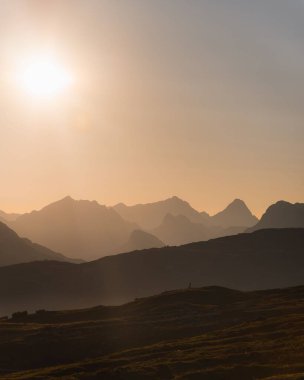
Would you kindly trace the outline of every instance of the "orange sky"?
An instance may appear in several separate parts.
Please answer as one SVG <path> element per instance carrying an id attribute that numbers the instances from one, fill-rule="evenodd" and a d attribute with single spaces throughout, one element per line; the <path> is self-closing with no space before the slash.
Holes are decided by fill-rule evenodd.
<path id="1" fill-rule="evenodd" d="M 256 215 L 260 215 L 270 203 L 283 199 L 293 202 L 303 201 L 304 187 L 303 165 L 304 161 L 303 101 L 304 95 L 303 2 L 233 0 L 206 1 L 155 0 L 93 1 L 71 1 L 3 0 L 0 4 L 0 108 L 0 172 L 1 178 L 0 209 L 7 211 L 28 211 L 69 194 L 77 199 L 96 199 L 101 203 L 111 205 L 121 201 L 128 204 L 150 202 L 176 195 L 188 201 L 197 209 L 215 213 L 236 197 L 243 199 Z M 66 93 L 47 101 L 27 97 L 14 78 L 16 66 L 22 67 L 28 56 L 47 49 L 54 52 L 75 77 L 75 83 Z"/>

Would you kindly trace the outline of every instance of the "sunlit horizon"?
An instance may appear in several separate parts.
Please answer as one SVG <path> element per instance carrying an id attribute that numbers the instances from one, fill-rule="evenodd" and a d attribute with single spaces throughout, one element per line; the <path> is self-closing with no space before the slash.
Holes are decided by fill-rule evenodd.
<path id="1" fill-rule="evenodd" d="M 235 198 L 242 198 L 256 215 L 261 215 L 270 204 L 282 199 L 295 203 L 303 201 L 304 188 L 303 165 L 303 70 L 302 37 L 304 33 L 302 18 L 303 5 L 287 2 L 219 2 L 147 1 L 127 0 L 123 2 L 93 1 L 58 1 L 46 2 L 31 0 L 22 2 L 11 0 L 0 3 L 1 75 L 0 101 L 1 107 L 0 169 L 4 179 L 0 196 L 0 208 L 8 212 L 24 212 L 39 208 L 68 194 L 77 199 L 95 199 L 102 204 L 111 205 L 120 202 L 131 204 L 153 202 L 176 195 L 187 201 L 196 209 L 215 214 Z"/>

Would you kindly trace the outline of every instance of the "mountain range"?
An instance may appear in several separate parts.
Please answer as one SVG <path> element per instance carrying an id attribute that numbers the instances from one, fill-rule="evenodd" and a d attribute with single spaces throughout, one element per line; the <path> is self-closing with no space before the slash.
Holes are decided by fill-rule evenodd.
<path id="1" fill-rule="evenodd" d="M 137 226 L 122 219 L 114 209 L 99 204 L 95 201 L 80 200 L 76 201 L 70 197 L 66 197 L 43 208 L 43 209 L 19 216 L 16 220 L 7 224 L 22 237 L 26 237 L 53 250 L 60 252 L 67 255 L 88 260 L 98 258 L 110 254 L 118 252 L 123 244 L 128 240 L 131 233 Z"/>
<path id="2" fill-rule="evenodd" d="M 236 200 L 220 213 L 212 217 L 205 213 L 201 213 L 192 208 L 189 203 L 175 196 L 168 199 L 153 203 L 131 206 L 120 204 L 113 207 L 102 206 L 95 201 L 77 200 L 67 197 L 44 207 L 40 210 L 21 215 L 1 213 L 6 223 L 21 236 L 65 255 L 88 260 L 92 260 L 104 256 L 129 250 L 158 247 L 165 245 L 178 245 L 196 241 L 204 240 L 233 233 L 243 232 L 246 228 L 251 226 L 254 218 L 244 202 Z"/>
<path id="3" fill-rule="evenodd" d="M 127 206 L 121 202 L 113 207 L 124 219 L 135 223 L 145 230 L 152 230 L 160 225 L 167 214 L 170 214 L 174 216 L 182 215 L 188 218 L 191 222 L 198 223 L 202 223 L 203 219 L 199 212 L 192 208 L 189 203 L 175 196 L 158 202 L 143 204 L 139 204 L 132 206 Z"/>
<path id="4" fill-rule="evenodd" d="M 189 282 L 195 287 L 200 286 L 218 285 L 243 290 L 249 290 L 302 285 L 304 276 L 304 257 L 303 253 L 304 229 L 271 229 L 247 233 L 176 247 L 157 248 L 105 257 L 99 260 L 81 264 L 76 264 L 54 261 L 36 262 L 8 266 L 0 268 L 0 316 L 19 310 L 35 310 L 43 308 L 54 309 L 64 309 L 93 306 L 99 304 L 120 304 L 138 297 L 152 295 L 165 290 L 188 287 Z"/>
<path id="5" fill-rule="evenodd" d="M 95 201 L 77 200 L 67 197 L 56 202 L 50 204 L 40 210 L 21 215 L 1 213 L 2 218 L 6 218 L 5 223 L 22 237 L 27 238 L 54 251 L 59 252 L 66 256 L 80 258 L 86 260 L 93 260 L 107 255 L 147 248 L 156 248 L 166 245 L 175 246 L 188 243 L 241 233 L 245 231 L 250 232 L 263 228 L 294 227 L 304 227 L 303 205 L 300 203 L 292 204 L 281 200 L 268 208 L 260 221 L 254 216 L 242 200 L 236 199 L 232 202 L 222 211 L 212 216 L 194 209 L 186 202 L 175 196 L 159 202 L 129 206 L 119 204 L 113 207 L 108 207 L 101 205 Z"/>

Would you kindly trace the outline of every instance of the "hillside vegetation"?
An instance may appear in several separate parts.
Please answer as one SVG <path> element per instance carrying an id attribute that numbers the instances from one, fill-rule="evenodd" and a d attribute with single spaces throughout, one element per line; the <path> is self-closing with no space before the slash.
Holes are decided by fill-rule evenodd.
<path id="1" fill-rule="evenodd" d="M 204 379 L 212 380 L 227 379 L 241 380 L 264 379 L 302 379 L 304 372 L 304 287 L 252 292 L 240 292 L 218 287 L 210 287 L 166 292 L 157 296 L 141 299 L 119 307 L 98 307 L 83 310 L 51 312 L 40 311 L 32 315 L 16 314 L 14 319 L 0 321 L 0 365 L 2 379 L 35 379 L 46 380 L 59 378 L 64 380 L 79 379 Z"/>

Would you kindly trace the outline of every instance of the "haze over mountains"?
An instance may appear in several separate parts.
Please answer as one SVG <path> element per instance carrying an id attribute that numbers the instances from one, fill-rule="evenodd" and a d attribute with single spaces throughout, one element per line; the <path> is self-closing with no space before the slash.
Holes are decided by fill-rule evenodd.
<path id="1" fill-rule="evenodd" d="M 7 379 L 82 378 L 151 378 L 169 379 L 175 374 L 188 379 L 191 372 L 195 378 L 232 378 L 241 380 L 273 373 L 292 374 L 299 370 L 302 362 L 301 346 L 302 310 L 304 267 L 304 227 L 304 221 L 303 204 L 292 204 L 282 201 L 270 206 L 258 223 L 243 201 L 236 199 L 221 212 L 213 216 L 198 212 L 176 197 L 141 208 L 141 218 L 158 217 L 161 222 L 156 228 L 145 229 L 137 222 L 125 219 L 113 208 L 99 205 L 96 201 L 77 201 L 67 197 L 38 211 L 22 215 L 6 223 L 21 231 L 22 235 L 32 235 L 34 239 L 86 258 L 101 257 L 97 260 L 79 263 L 18 235 L 4 223 L 0 223 L 0 375 Z M 258 336 L 252 354 L 248 354 L 253 334 Z M 280 289 L 245 294 L 239 291 L 270 289 Z M 174 214 L 164 212 L 174 204 L 178 205 Z M 136 299 L 130 304 L 114 307 L 97 305 L 119 305 Z M 272 363 L 273 351 L 280 358 Z M 67 310 L 85 307 L 94 308 L 74 311 Z M 3 316 L 15 313 L 11 321 Z M 36 313 L 29 316 L 23 310 Z M 202 286 L 209 286 L 202 289 L 192 289 Z M 140 297 L 153 296 L 147 300 Z M 208 359 L 202 361 L 202 354 Z"/>
<path id="2" fill-rule="evenodd" d="M 66 197 L 45 207 L 41 210 L 21 215 L 1 213 L 7 224 L 22 237 L 25 237 L 50 249 L 70 257 L 92 260 L 111 254 L 147 248 L 156 248 L 165 245 L 178 245 L 236 234 L 246 231 L 250 232 L 258 229 L 267 228 L 304 227 L 303 204 L 298 203 L 294 205 L 287 202 L 281 201 L 268 208 L 260 222 L 251 212 L 242 200 L 236 199 L 232 202 L 222 211 L 212 216 L 204 212 L 199 212 L 191 207 L 189 203 L 176 197 L 157 202 L 132 206 L 127 206 L 121 203 L 113 207 L 102 206 L 95 201 L 75 200 L 70 197 Z"/>
<path id="3" fill-rule="evenodd" d="M 194 286 L 218 285 L 243 290 L 264 289 L 299 285 L 303 283 L 304 273 L 304 257 L 303 253 L 304 237 L 304 229 L 271 229 L 242 234 L 176 247 L 167 247 L 140 251 L 110 256 L 89 263 L 75 264 L 60 262 L 36 262 L 9 266 L 0 268 L 0 316 L 17 310 L 62 309 L 91 306 L 101 304 L 120 304 L 144 296 L 155 294 L 165 290 L 188 287 L 189 282 Z"/>
<path id="4" fill-rule="evenodd" d="M 182 215 L 177 215 L 167 214 L 164 218 L 160 226 L 152 230 L 154 234 L 160 238 L 164 242 L 168 245 L 180 245 L 192 242 L 207 240 L 210 238 L 215 236 L 213 229 L 208 227 L 201 223 L 196 223 L 189 220 L 186 216 Z"/>
<path id="5" fill-rule="evenodd" d="M 164 246 L 165 244 L 155 236 L 147 232 L 140 230 L 134 230 L 131 234 L 126 244 L 121 247 L 120 252 L 129 252 L 137 250 L 141 250 L 151 248 L 159 248 Z"/>
<path id="6" fill-rule="evenodd" d="M 191 207 L 189 203 L 175 196 L 158 202 L 143 204 L 139 204 L 132 206 L 127 206 L 121 202 L 113 207 L 124 219 L 131 221 L 137 224 L 142 228 L 148 230 L 152 230 L 160 225 L 167 214 L 170 214 L 174 216 L 183 215 L 187 217 L 190 221 L 195 223 L 199 223 L 203 222 L 203 218 L 201 217 L 200 213 Z"/>
<path id="7" fill-rule="evenodd" d="M 0 210 L 0 221 L 5 222 L 13 221 L 17 219 L 20 215 L 21 214 L 13 213 L 7 213 L 3 211 Z"/>
<path id="8" fill-rule="evenodd" d="M 189 203 L 182 200 L 174 195 L 174 197 L 158 202 L 146 204 L 141 204 L 133 206 L 127 206 L 121 203 L 113 207 L 121 216 L 127 220 L 135 222 L 143 228 L 154 234 L 161 240 L 168 245 L 177 245 L 184 244 L 196 241 L 207 240 L 213 238 L 242 232 L 257 223 L 258 219 L 253 215 L 243 201 L 236 199 L 222 211 L 212 217 L 207 212 L 199 212 L 191 207 Z"/>
<path id="9" fill-rule="evenodd" d="M 70 196 L 48 205 L 40 210 L 6 219 L 6 223 L 20 235 L 68 256 L 72 256 L 88 260 L 99 258 L 106 255 L 122 252 L 128 249 L 132 250 L 157 247 L 165 244 L 170 245 L 178 245 L 244 231 L 248 227 L 252 225 L 252 214 L 241 201 L 235 201 L 223 211 L 222 219 L 216 216 L 223 225 L 214 225 L 213 218 L 206 214 L 200 213 L 191 207 L 187 202 L 175 197 L 158 202 L 143 205 L 127 206 L 120 204 L 113 207 L 102 206 L 95 201 L 74 200 Z M 233 229 L 228 232 L 224 230 L 227 226 Z M 132 234 L 142 229 L 140 238 L 138 233 Z M 228 223 L 231 215 L 231 224 Z M 238 227 L 234 228 L 237 221 Z"/>
<path id="10" fill-rule="evenodd" d="M 53 251 L 38 244 L 34 243 L 29 240 L 24 238 L 20 238 L 17 234 L 6 225 L 0 222 L 0 266 L 10 265 L 35 261 L 54 260 L 58 261 L 75 262 L 79 262 L 81 261 L 66 257 L 59 253 Z"/>
<path id="11" fill-rule="evenodd" d="M 254 225 L 258 222 L 258 218 L 254 216 L 243 201 L 239 199 L 236 199 L 231 203 L 222 211 L 216 214 L 210 218 L 211 223 L 217 226 L 220 226 L 225 228 L 236 227 L 250 227 Z"/>
<path id="12" fill-rule="evenodd" d="M 21 236 L 27 237 L 32 240 L 49 248 L 77 258 L 90 259 L 98 258 L 118 251 L 123 244 L 127 241 L 132 231 L 138 227 L 135 224 L 127 222 L 118 215 L 114 209 L 99 204 L 95 201 L 90 201 L 82 200 L 78 201 L 74 200 L 70 197 L 66 197 L 45 207 L 41 210 L 22 215 L 16 220 L 8 224 Z"/>

